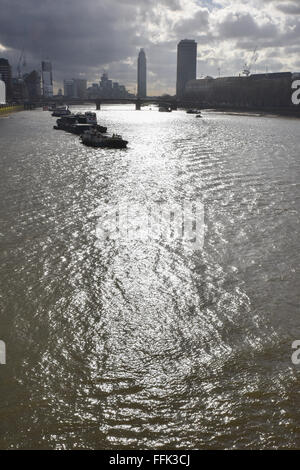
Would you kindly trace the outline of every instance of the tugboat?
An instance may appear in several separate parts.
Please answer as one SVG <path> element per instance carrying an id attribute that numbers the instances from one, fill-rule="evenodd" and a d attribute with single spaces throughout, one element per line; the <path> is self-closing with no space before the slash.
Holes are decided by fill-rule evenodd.
<path id="1" fill-rule="evenodd" d="M 113 135 L 109 137 L 104 135 L 96 129 L 92 128 L 82 134 L 81 139 L 82 143 L 85 145 L 100 148 L 117 148 L 119 149 L 127 147 L 128 142 L 121 137 L 121 136 L 117 134 L 113 134 Z"/>
<path id="2" fill-rule="evenodd" d="M 57 117 L 66 116 L 71 114 L 71 111 L 70 111 L 68 106 L 62 106 L 64 107 L 59 107 L 54 110 L 52 114 L 53 117 Z"/>
<path id="3" fill-rule="evenodd" d="M 97 117 L 96 113 L 92 112 L 85 112 L 84 114 L 80 113 L 77 113 L 75 116 L 77 117 L 77 121 L 80 123 L 93 124 L 97 125 Z"/>
<path id="4" fill-rule="evenodd" d="M 68 116 L 64 116 L 57 120 L 57 124 L 53 129 L 62 130 L 75 134 L 80 135 L 84 133 L 84 132 L 93 128 L 102 133 L 104 133 L 107 131 L 107 127 L 101 126 L 97 124 L 97 118 L 95 113 L 87 112 L 84 114 L 71 114 Z"/>
<path id="5" fill-rule="evenodd" d="M 160 107 L 159 108 L 159 112 L 172 112 L 172 109 L 170 107 L 166 107 L 162 106 Z"/>
<path id="6" fill-rule="evenodd" d="M 201 114 L 201 111 L 197 109 L 191 109 L 193 108 L 189 109 L 185 112 L 188 114 Z"/>

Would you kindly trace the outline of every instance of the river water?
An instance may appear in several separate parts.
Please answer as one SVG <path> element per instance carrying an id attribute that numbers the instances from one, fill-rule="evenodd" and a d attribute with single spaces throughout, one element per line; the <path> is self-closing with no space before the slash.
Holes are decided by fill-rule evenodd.
<path id="1" fill-rule="evenodd" d="M 299 216 L 300 148 L 299 121 L 291 119 L 204 113 L 203 120 L 179 111 L 160 113 L 148 107 L 138 112 L 130 105 L 104 107 L 97 113 L 99 122 L 120 133 L 129 141 L 128 150 L 107 150 L 84 147 L 76 136 L 53 130 L 54 118 L 46 111 L 21 112 L 0 119 L 1 289 L 0 339 L 6 342 L 6 365 L 0 365 L 0 448 L 43 449 L 242 449 L 300 448 L 300 366 L 291 364 L 292 342 L 300 338 L 299 290 L 300 238 Z M 160 203 L 168 207 L 187 201 L 203 206 L 205 235 L 201 246 L 173 237 L 99 236 L 99 228 L 105 226 L 108 212 L 116 207 L 157 207 Z"/>

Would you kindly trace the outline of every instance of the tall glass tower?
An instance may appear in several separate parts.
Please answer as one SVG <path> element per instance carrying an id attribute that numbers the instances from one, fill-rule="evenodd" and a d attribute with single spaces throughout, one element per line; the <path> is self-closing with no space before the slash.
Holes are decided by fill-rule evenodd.
<path id="1" fill-rule="evenodd" d="M 52 69 L 52 65 L 50 61 L 42 61 L 42 74 L 43 92 L 43 96 L 48 97 L 52 97 L 53 95 L 53 86 Z"/>
<path id="2" fill-rule="evenodd" d="M 11 67 L 7 59 L 1 58 L 0 59 L 0 79 L 5 83 L 6 91 L 6 98 L 10 99 L 12 96 L 12 78 Z"/>
<path id="3" fill-rule="evenodd" d="M 197 52 L 197 43 L 193 40 L 184 39 L 180 41 L 177 47 L 177 75 L 176 92 L 177 98 L 181 98 L 184 94 L 186 84 L 189 80 L 196 79 Z"/>
<path id="4" fill-rule="evenodd" d="M 143 49 L 140 49 L 140 51 L 138 57 L 138 61 L 137 82 L 137 95 L 140 99 L 147 96 L 147 79 L 146 74 L 147 74 L 146 70 L 147 66 L 146 61 L 146 57 L 145 53 Z"/>

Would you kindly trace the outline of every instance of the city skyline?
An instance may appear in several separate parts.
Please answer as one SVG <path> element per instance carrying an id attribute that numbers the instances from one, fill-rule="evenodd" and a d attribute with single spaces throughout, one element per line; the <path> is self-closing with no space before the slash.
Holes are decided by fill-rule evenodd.
<path id="1" fill-rule="evenodd" d="M 34 72 L 40 73 L 41 85 L 41 95 L 50 97 L 57 95 L 65 86 L 66 82 L 69 82 L 67 86 L 76 86 L 76 83 L 85 82 L 85 88 L 88 89 L 96 85 L 100 76 L 100 72 L 97 78 L 93 81 L 82 78 L 63 78 L 62 82 L 56 82 L 56 88 L 54 85 L 55 81 L 53 78 L 53 70 L 52 63 L 49 59 L 40 61 L 40 64 L 36 64 L 36 67 L 30 68 L 25 61 L 23 66 L 10 63 L 7 57 L 0 57 L 0 68 L 7 81 L 8 79 L 8 69 L 10 80 L 15 80 L 23 78 Z M 123 90 L 127 89 L 124 85 L 112 79 L 107 79 L 108 75 L 108 71 L 104 70 L 99 82 L 101 87 L 101 83 L 104 77 L 106 77 L 107 82 L 112 84 L 115 87 L 119 87 Z M 76 97 L 76 91 L 71 93 Z M 2 71 L 1 66 L 6 68 Z M 137 88 L 137 84 L 135 84 L 135 88 Z M 140 49 L 141 52 L 144 49 Z"/>
<path id="2" fill-rule="evenodd" d="M 28 70 L 33 70 L 42 58 L 49 58 L 55 70 L 54 89 L 62 88 L 63 80 L 68 77 L 83 78 L 91 83 L 96 81 L 100 70 L 106 69 L 113 79 L 120 81 L 133 93 L 136 89 L 136 70 L 134 66 L 138 51 L 142 46 L 147 50 L 149 83 L 148 95 L 175 93 L 177 44 L 181 38 L 192 37 L 198 44 L 198 76 L 237 75 L 250 59 L 254 48 L 258 46 L 259 56 L 255 66 L 258 72 L 271 71 L 300 70 L 298 38 L 300 29 L 300 8 L 298 2 L 269 0 L 264 6 L 256 0 L 245 1 L 241 0 L 198 1 L 194 0 L 166 0 L 158 2 L 137 2 L 130 0 L 125 4 L 117 0 L 99 2 L 87 0 L 85 10 L 77 0 L 72 3 L 72 8 L 65 2 L 52 2 L 45 5 L 38 5 L 30 0 L 22 1 L 22 9 L 18 0 L 1 0 L 3 7 L 0 22 L 0 55 L 8 58 L 15 71 L 21 51 L 25 49 Z"/>

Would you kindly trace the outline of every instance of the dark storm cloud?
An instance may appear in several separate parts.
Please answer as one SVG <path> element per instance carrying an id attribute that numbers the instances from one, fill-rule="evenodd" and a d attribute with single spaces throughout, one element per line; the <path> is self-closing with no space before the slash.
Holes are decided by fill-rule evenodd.
<path id="1" fill-rule="evenodd" d="M 110 64 L 109 69 L 119 74 L 112 78 L 128 82 L 134 82 L 136 77 L 136 64 L 129 64 L 127 60 L 136 61 L 137 51 L 139 47 L 151 48 L 152 42 L 151 32 L 147 34 L 147 24 L 158 24 L 161 20 L 159 8 L 164 7 L 172 12 L 180 12 L 182 8 L 180 0 L 162 0 L 158 1 L 140 0 L 45 0 L 41 1 L 33 0 L 0 0 L 1 5 L 0 28 L 0 44 L 13 50 L 8 54 L 15 64 L 22 49 L 26 50 L 28 68 L 38 67 L 43 58 L 48 58 L 53 62 L 54 78 L 60 82 L 65 78 L 81 75 L 85 76 L 90 80 L 96 80 L 106 65 Z"/>
<path id="2" fill-rule="evenodd" d="M 24 48 L 38 57 L 42 54 L 44 56 L 54 57 L 58 62 L 62 62 L 66 65 L 76 63 L 84 65 L 89 65 L 93 63 L 104 63 L 110 60 L 119 60 L 131 52 L 134 36 L 130 31 L 130 26 L 133 22 L 132 8 L 127 3 L 126 7 L 119 3 L 117 11 L 113 2 L 104 1 L 98 2 L 91 0 L 86 1 L 76 0 L 61 0 L 60 2 L 48 0 L 41 2 L 34 0 L 1 0 L 0 33 L 0 42 L 4 45 L 18 49 Z M 120 19 L 116 25 L 116 13 Z"/>
<path id="3" fill-rule="evenodd" d="M 217 73 L 218 65 L 223 63 L 228 72 L 237 70 L 246 50 L 252 50 L 257 43 L 261 51 L 267 51 L 274 47 L 282 48 L 298 44 L 300 26 L 298 13 L 300 9 L 298 1 L 286 0 L 266 0 L 262 3 L 255 0 L 219 0 L 215 2 L 208 0 L 43 0 L 0 0 L 0 52 L 3 45 L 6 50 L 0 54 L 8 57 L 14 68 L 16 74 L 16 63 L 22 49 L 26 50 L 27 70 L 40 67 L 41 59 L 48 58 L 53 62 L 54 80 L 60 85 L 63 79 L 84 76 L 90 81 L 97 81 L 104 68 L 108 69 L 110 77 L 135 89 L 136 83 L 136 63 L 138 48 L 145 47 L 147 57 L 149 90 L 162 92 L 174 89 L 176 74 L 176 46 L 179 40 L 185 38 L 195 39 L 198 43 L 199 65 L 198 69 L 202 75 Z M 278 62 L 284 67 L 288 57 L 278 55 Z M 232 49 L 235 45 L 236 49 L 242 52 L 233 57 Z M 269 13 L 271 8 L 278 13 L 276 18 Z"/>

